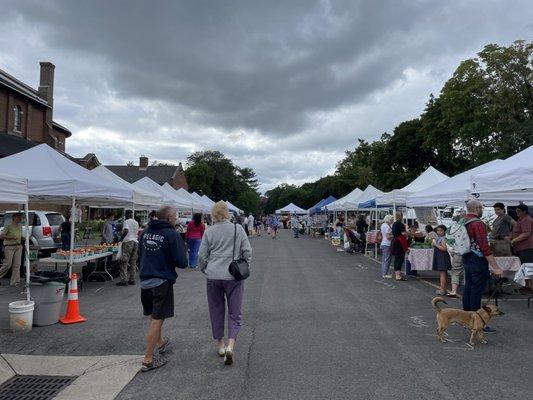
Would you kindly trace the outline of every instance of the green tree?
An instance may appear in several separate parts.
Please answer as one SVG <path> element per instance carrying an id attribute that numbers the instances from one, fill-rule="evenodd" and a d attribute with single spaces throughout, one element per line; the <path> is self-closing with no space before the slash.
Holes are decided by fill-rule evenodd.
<path id="1" fill-rule="evenodd" d="M 249 213 L 255 214 L 258 212 L 260 204 L 260 199 L 258 193 L 252 190 L 248 190 L 239 194 L 235 200 L 234 204 L 248 214 Z"/>
<path id="2" fill-rule="evenodd" d="M 186 173 L 190 190 L 200 192 L 206 194 L 214 200 L 228 200 L 237 206 L 239 196 L 247 192 L 254 192 L 259 203 L 259 198 L 256 190 L 258 186 L 257 178 L 252 168 L 242 168 L 234 164 L 232 160 L 228 158 L 221 152 L 208 150 L 199 152 L 192 153 L 188 158 L 188 166 Z"/>
<path id="3" fill-rule="evenodd" d="M 211 197 L 212 195 L 212 189 L 214 181 L 215 175 L 215 171 L 207 164 L 201 161 L 190 166 L 186 169 L 185 173 L 190 190 Z"/>

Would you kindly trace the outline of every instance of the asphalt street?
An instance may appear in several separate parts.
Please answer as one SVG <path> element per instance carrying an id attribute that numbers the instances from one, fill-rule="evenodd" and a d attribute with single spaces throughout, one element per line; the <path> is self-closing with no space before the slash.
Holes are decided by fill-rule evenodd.
<path id="1" fill-rule="evenodd" d="M 450 328 L 447 344 L 437 343 L 435 336 L 435 314 L 430 305 L 435 289 L 423 281 L 396 282 L 380 278 L 378 265 L 365 257 L 338 252 L 324 240 L 305 237 L 294 240 L 288 231 L 281 231 L 280 238 L 273 240 L 267 236 L 251 239 L 254 253 L 251 278 L 246 282 L 243 326 L 237 342 L 235 365 L 228 367 L 216 356 L 211 337 L 205 292 L 205 277 L 197 270 L 182 271 L 175 287 L 176 317 L 165 324 L 166 334 L 173 340 L 168 365 L 159 370 L 138 374 L 121 392 L 118 399 L 387 399 L 524 399 L 532 397 L 530 379 L 533 374 L 533 309 L 528 310 L 524 299 L 503 301 L 499 304 L 506 314 L 490 324 L 499 331 L 487 337 L 489 343 L 472 348 L 466 344 L 470 332 L 456 326 Z M 1 314 L 0 353 L 76 355 L 142 354 L 147 323 L 141 314 L 138 287 L 118 287 L 93 283 L 85 286 L 80 296 L 82 312 L 90 319 L 87 323 L 70 326 L 57 325 L 35 329 L 27 335 L 16 335 L 9 332 L 6 312 Z M 0 286 L 0 308 L 7 309 L 6 287 Z M 460 307 L 460 300 L 449 300 L 449 306 Z"/>

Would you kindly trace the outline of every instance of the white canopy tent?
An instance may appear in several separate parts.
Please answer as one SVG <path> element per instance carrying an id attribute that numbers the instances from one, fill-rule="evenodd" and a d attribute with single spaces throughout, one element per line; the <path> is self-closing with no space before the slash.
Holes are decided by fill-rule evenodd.
<path id="1" fill-rule="evenodd" d="M 228 201 L 225 201 L 226 205 L 227 203 L 228 209 L 231 212 L 239 213 L 242 213 L 243 211 L 238 208 Z"/>
<path id="2" fill-rule="evenodd" d="M 399 206 L 405 206 L 407 197 L 412 194 L 417 193 L 449 178 L 448 176 L 442 173 L 430 165 L 424 172 L 409 184 L 401 189 L 395 189 L 382 195 L 376 197 L 376 205 L 378 206 L 389 205 L 394 207 Z"/>
<path id="3" fill-rule="evenodd" d="M 477 172 L 471 175 L 471 189 L 481 201 L 489 202 L 506 201 L 518 201 L 529 202 L 533 201 L 533 146 L 532 146 L 498 163 L 496 167 Z"/>
<path id="4" fill-rule="evenodd" d="M 175 191 L 182 197 L 188 199 L 191 203 L 194 210 L 202 211 L 206 211 L 206 206 L 194 196 L 186 190 L 183 188 L 181 188 Z"/>
<path id="5" fill-rule="evenodd" d="M 28 192 L 28 186 L 27 179 L 21 177 L 3 173 L 0 173 L 0 203 L 21 204 L 24 206 L 25 222 L 25 258 L 26 280 L 26 295 L 27 301 L 31 301 L 29 282 L 30 284 L 30 267 L 29 244 L 29 238 L 30 234 L 29 227 L 28 204 L 29 199 Z"/>
<path id="6" fill-rule="evenodd" d="M 28 204 L 28 193 L 27 180 L 22 177 L 4 173 L 0 171 L 0 203 L 24 204 Z"/>
<path id="7" fill-rule="evenodd" d="M 296 214 L 303 215 L 308 213 L 308 211 L 301 208 L 292 203 L 291 203 L 280 209 L 276 210 L 275 214 Z"/>
<path id="8" fill-rule="evenodd" d="M 211 209 L 211 207 L 216 203 L 208 197 L 209 196 L 203 195 L 202 198 L 203 199 L 205 204 Z"/>
<path id="9" fill-rule="evenodd" d="M 148 177 L 144 177 L 137 181 L 132 184 L 134 186 L 150 192 L 160 194 L 162 197 L 162 204 L 166 205 L 170 205 L 177 208 L 183 208 L 183 202 L 178 201 L 177 198 L 170 193 L 166 190 L 164 190 L 162 186 Z M 187 204 L 186 208 L 190 208 Z"/>
<path id="10" fill-rule="evenodd" d="M 28 179 L 28 194 L 34 200 L 44 200 L 64 204 L 67 199 L 75 198 L 78 204 L 108 204 L 118 201 L 128 202 L 133 198 L 133 190 L 121 188 L 103 181 L 92 173 L 45 144 L 42 144 L 0 160 L 0 171 L 7 173 L 25 177 Z"/>
<path id="11" fill-rule="evenodd" d="M 202 207 L 202 211 L 206 213 L 210 213 L 211 205 L 206 202 L 204 198 L 197 193 L 195 192 L 191 193 L 190 193 L 197 201 Z"/>
<path id="12" fill-rule="evenodd" d="M 28 182 L 28 196 L 34 200 L 41 201 L 54 202 L 58 204 L 70 204 L 73 218 L 71 222 L 71 239 L 70 248 L 74 250 L 76 204 L 92 205 L 111 204 L 131 201 L 134 191 L 121 188 L 116 185 L 108 184 L 79 165 L 45 144 L 42 144 L 0 160 L 0 171 L 11 174 L 25 177 Z M 73 254 L 71 251 L 69 263 L 69 276 L 72 275 Z"/>
<path id="13" fill-rule="evenodd" d="M 160 192 L 156 192 L 152 190 L 146 190 L 138 186 L 136 186 L 124 180 L 102 165 L 101 165 L 90 171 L 94 175 L 98 176 L 108 183 L 116 185 L 125 189 L 133 190 L 133 197 L 131 202 L 123 205 L 129 205 L 133 204 L 138 209 L 149 207 L 150 208 L 156 208 L 160 206 L 164 197 Z"/>
<path id="14" fill-rule="evenodd" d="M 359 203 L 357 208 L 359 209 L 363 209 L 365 208 L 364 204 L 373 200 L 377 197 L 384 194 L 382 191 L 376 188 L 372 185 L 368 185 L 366 189 L 363 192 L 357 201 Z M 367 207 L 370 208 L 374 208 L 372 207 Z"/>
<path id="15" fill-rule="evenodd" d="M 179 192 L 174 189 L 170 184 L 165 183 L 161 186 L 163 191 L 167 193 L 169 196 L 175 200 L 177 208 L 181 209 L 192 210 L 194 207 L 194 202 L 189 199 L 188 197 L 184 196 Z"/>
<path id="16" fill-rule="evenodd" d="M 360 188 L 356 188 L 345 196 L 339 199 L 327 206 L 328 211 L 346 211 L 349 209 L 356 209 L 359 203 L 359 199 L 363 192 Z M 326 210 L 326 206 L 321 209 Z"/>
<path id="17" fill-rule="evenodd" d="M 472 196 L 471 187 L 471 176 L 477 173 L 490 170 L 498 167 L 502 160 L 494 160 L 454 176 L 428 188 L 411 195 L 406 198 L 406 205 L 409 207 L 433 207 L 456 206 L 464 206 L 465 202 L 469 200 Z"/>

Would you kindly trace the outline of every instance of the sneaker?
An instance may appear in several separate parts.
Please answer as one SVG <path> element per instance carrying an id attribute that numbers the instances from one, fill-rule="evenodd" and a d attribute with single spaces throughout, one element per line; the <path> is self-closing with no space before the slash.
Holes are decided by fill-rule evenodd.
<path id="1" fill-rule="evenodd" d="M 118 282 L 117 281 L 116 286 L 126 286 L 129 284 L 126 282 L 124 282 L 120 281 L 122 282 Z"/>
<path id="2" fill-rule="evenodd" d="M 226 351 L 224 347 L 220 347 L 219 349 L 218 347 L 217 353 L 219 357 L 225 357 Z"/>
<path id="3" fill-rule="evenodd" d="M 382 279 L 392 279 L 392 275 L 390 274 L 386 274 L 388 275 L 384 275 L 383 274 Z"/>
<path id="4" fill-rule="evenodd" d="M 447 296 L 448 292 L 440 290 L 437 290 L 435 293 L 438 295 L 443 296 Z"/>
<path id="5" fill-rule="evenodd" d="M 164 366 L 167 362 L 166 358 L 160 357 L 159 358 L 155 358 L 151 361 L 153 362 L 147 363 L 143 362 L 142 364 L 141 371 L 145 372 Z"/>
<path id="6" fill-rule="evenodd" d="M 497 332 L 496 329 L 492 328 L 488 325 L 484 327 L 483 330 L 484 333 L 488 333 L 489 334 Z"/>

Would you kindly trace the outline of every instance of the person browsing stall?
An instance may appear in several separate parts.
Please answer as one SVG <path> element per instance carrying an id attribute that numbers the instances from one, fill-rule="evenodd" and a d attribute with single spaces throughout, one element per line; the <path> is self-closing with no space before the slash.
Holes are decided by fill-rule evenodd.
<path id="1" fill-rule="evenodd" d="M 14 213 L 12 217 L 12 222 L 5 227 L 3 234 L 0 235 L 0 238 L 4 240 L 4 264 L 0 269 L 0 278 L 4 277 L 12 269 L 10 284 L 12 286 L 16 286 L 20 284 L 20 270 L 22 255 L 22 246 L 21 242 L 22 236 L 22 228 L 21 224 L 22 218 L 22 213 Z"/>
<path id="2" fill-rule="evenodd" d="M 120 281 L 115 285 L 119 286 L 134 285 L 137 266 L 138 250 L 138 236 L 139 224 L 133 217 L 133 212 L 130 210 L 126 210 L 121 240 L 122 244 L 122 256 L 120 262 Z"/>
<path id="3" fill-rule="evenodd" d="M 392 257 L 391 256 L 390 248 L 392 237 L 393 239 L 391 225 L 393 221 L 393 215 L 387 215 L 384 219 L 382 224 L 380 228 L 381 234 L 382 239 L 381 240 L 380 247 L 382 252 L 381 267 L 381 274 L 382 278 L 387 279 L 393 278 L 389 273 L 390 266 Z"/>
<path id="4" fill-rule="evenodd" d="M 71 244 L 71 229 L 72 227 L 69 214 L 68 216 L 67 214 L 66 220 L 60 224 L 59 231 L 60 236 L 62 244 L 62 250 L 67 251 L 65 250 L 70 250 Z"/>
<path id="5" fill-rule="evenodd" d="M 394 262 L 395 280 L 400 281 L 405 281 L 406 279 L 402 275 L 402 268 L 407 250 L 408 250 L 408 236 L 405 225 L 403 221 L 403 216 L 402 212 L 397 211 L 395 214 L 396 221 L 393 224 L 391 228 L 393 237 L 391 244 L 391 253 L 394 257 Z"/>
<path id="6" fill-rule="evenodd" d="M 437 238 L 432 240 L 432 244 L 434 249 L 433 256 L 433 265 L 432 269 L 439 272 L 440 282 L 440 289 L 436 291 L 436 295 L 448 295 L 447 288 L 447 273 L 452 267 L 450 257 L 447 250 L 446 239 L 445 235 L 446 231 L 446 226 L 440 224 L 436 229 Z"/>
<path id="7" fill-rule="evenodd" d="M 483 221 L 480 220 L 483 210 L 483 204 L 477 200 L 470 200 L 467 204 L 467 213 L 465 217 L 466 227 L 470 241 L 470 251 L 462 256 L 465 276 L 465 285 L 463 293 L 463 309 L 466 311 L 478 311 L 481 307 L 481 301 L 483 293 L 487 286 L 490 272 L 497 277 L 501 276 L 502 272 L 495 259 L 490 248 L 488 240 L 486 227 Z M 495 332 L 495 330 L 486 325 L 483 332 L 490 333 Z"/>
<path id="8" fill-rule="evenodd" d="M 101 243 L 104 244 L 110 244 L 114 243 L 114 217 L 115 217 L 113 212 L 111 212 L 107 214 L 105 223 L 103 224 L 102 231 L 102 238 Z"/>

